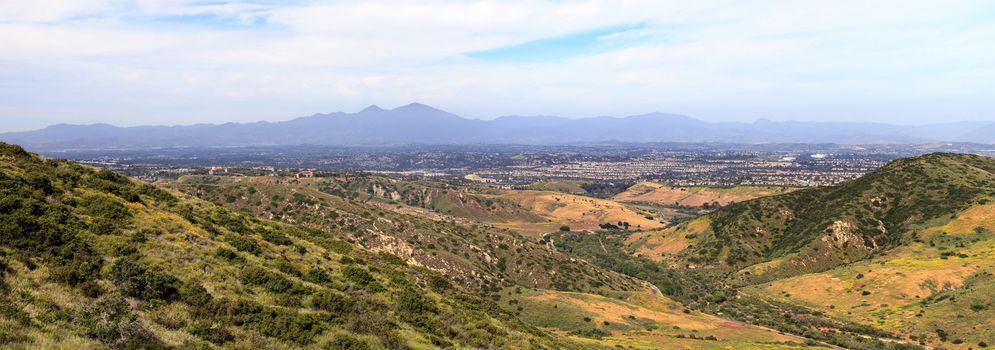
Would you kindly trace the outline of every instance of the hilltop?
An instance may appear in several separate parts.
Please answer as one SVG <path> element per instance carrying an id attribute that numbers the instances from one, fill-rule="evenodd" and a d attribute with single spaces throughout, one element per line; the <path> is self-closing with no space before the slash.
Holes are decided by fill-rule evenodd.
<path id="1" fill-rule="evenodd" d="M 731 205 L 706 216 L 709 227 L 691 238 L 691 245 L 679 258 L 690 264 L 737 269 L 773 260 L 782 260 L 784 264 L 764 265 L 764 277 L 743 277 L 751 280 L 790 275 L 797 266 L 805 266 L 800 271 L 814 271 L 864 259 L 875 253 L 882 252 L 918 239 L 918 231 L 952 218 L 959 212 L 972 206 L 987 203 L 995 192 L 995 159 L 975 155 L 934 153 L 928 155 L 897 160 L 870 174 L 836 186 L 806 189 L 776 196 L 764 197 Z"/>
<path id="2" fill-rule="evenodd" d="M 213 347 L 254 348 L 323 347 L 332 349 L 458 347 L 545 348 L 581 347 L 563 338 L 554 337 L 521 322 L 489 300 L 478 298 L 438 273 L 409 264 L 394 255 L 368 251 L 321 231 L 257 218 L 227 208 L 137 182 L 107 170 L 97 170 L 66 161 L 39 158 L 13 145 L 0 144 L 0 272 L 0 344 L 12 348 L 209 348 Z M 379 220 L 371 217 L 353 219 L 366 222 Z"/>
<path id="3" fill-rule="evenodd" d="M 669 266 L 668 275 L 637 270 L 629 274 L 653 281 L 665 291 L 704 308 L 755 319 L 775 309 L 799 322 L 804 314 L 818 315 L 821 319 L 850 322 L 886 332 L 883 336 L 900 342 L 962 349 L 987 346 L 995 335 L 995 313 L 991 305 L 995 268 L 995 203 L 995 159 L 976 155 L 938 153 L 897 160 L 863 177 L 831 187 L 811 188 L 732 204 L 694 220 L 662 230 L 632 234 L 614 241 L 619 253 Z M 565 247 L 575 251 L 591 245 L 577 241 Z M 765 312 L 748 305 L 758 303 L 768 306 Z M 736 295 L 735 303 L 721 300 Z M 615 259 L 629 259 L 619 254 Z"/>

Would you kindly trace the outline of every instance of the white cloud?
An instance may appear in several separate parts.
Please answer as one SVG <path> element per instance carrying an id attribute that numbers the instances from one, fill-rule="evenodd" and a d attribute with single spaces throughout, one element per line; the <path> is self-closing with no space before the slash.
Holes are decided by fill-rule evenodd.
<path id="1" fill-rule="evenodd" d="M 317 112 L 358 109 L 373 102 L 387 107 L 417 100 L 473 117 L 491 117 L 503 114 L 560 114 L 574 116 L 639 113 L 657 110 L 689 114 L 713 120 L 774 119 L 842 119 L 902 122 L 985 117 L 995 120 L 995 40 L 995 19 L 982 17 L 995 9 L 989 2 L 877 1 L 798 2 L 682 1 L 345 1 L 291 4 L 273 3 L 207 3 L 196 1 L 76 1 L 4 2 L 0 8 L 0 130 L 36 128 L 55 120 L 83 122 L 108 121 L 124 124 L 215 122 L 231 120 L 282 119 Z M 637 29 L 598 38 L 627 44 L 581 55 L 531 62 L 500 62 L 469 58 L 466 54 L 602 28 L 641 24 Z M 973 111 L 969 116 L 937 116 L 952 105 L 957 100 L 957 111 Z M 888 101 L 896 112 L 890 113 L 873 101 Z"/>

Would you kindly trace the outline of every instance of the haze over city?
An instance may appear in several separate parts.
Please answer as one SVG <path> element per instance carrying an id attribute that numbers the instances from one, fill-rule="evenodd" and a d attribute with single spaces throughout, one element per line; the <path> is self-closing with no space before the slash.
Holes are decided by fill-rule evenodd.
<path id="1" fill-rule="evenodd" d="M 116 1 L 60 1 L 3 2 L 0 11 L 0 132 L 32 130 L 59 123 L 108 123 L 121 126 L 270 121 L 338 111 L 354 112 L 374 103 L 389 109 L 417 101 L 469 118 L 490 119 L 505 115 L 555 115 L 569 118 L 631 115 L 655 112 L 683 114 L 706 121 L 864 121 L 911 125 L 953 121 L 995 121 L 995 3 L 984 1 L 838 1 L 829 6 L 819 2 L 655 1 L 374 1 L 292 2 Z"/>

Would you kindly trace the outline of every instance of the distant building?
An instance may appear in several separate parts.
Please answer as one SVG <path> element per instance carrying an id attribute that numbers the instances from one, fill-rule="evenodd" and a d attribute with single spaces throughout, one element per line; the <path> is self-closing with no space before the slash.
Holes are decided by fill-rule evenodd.
<path id="1" fill-rule="evenodd" d="M 314 171 L 312 170 L 305 170 L 295 174 L 295 178 L 313 178 L 314 176 Z"/>

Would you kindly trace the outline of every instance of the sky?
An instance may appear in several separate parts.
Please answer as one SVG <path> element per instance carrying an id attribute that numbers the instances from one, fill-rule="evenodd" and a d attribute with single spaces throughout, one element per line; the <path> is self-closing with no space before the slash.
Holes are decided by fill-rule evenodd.
<path id="1" fill-rule="evenodd" d="M 709 121 L 797 120 L 802 121 L 870 121 L 901 124 L 921 124 L 965 120 L 995 121 L 995 1 L 667 1 L 663 0 L 519 1 L 207 1 L 1 0 L 0 5 L 0 132 L 36 129 L 56 123 L 108 123 L 125 126 L 286 120 L 316 113 L 359 110 L 371 104 L 389 108 L 417 101 L 470 118 L 488 119 L 504 115 L 623 116 L 656 111 L 683 114 Z"/>

